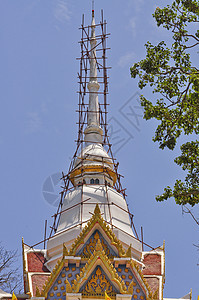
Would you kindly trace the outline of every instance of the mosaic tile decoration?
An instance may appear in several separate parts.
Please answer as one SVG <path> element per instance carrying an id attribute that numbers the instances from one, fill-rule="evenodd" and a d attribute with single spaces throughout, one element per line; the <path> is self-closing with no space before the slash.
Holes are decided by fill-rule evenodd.
<path id="1" fill-rule="evenodd" d="M 76 254 L 77 256 L 86 257 L 90 257 L 90 256 L 93 252 L 98 239 L 100 239 L 101 242 L 104 250 L 106 254 L 109 258 L 117 257 L 117 255 L 113 249 L 112 249 L 110 245 L 109 246 L 103 237 L 99 230 L 95 230 L 94 232 L 87 241 L 84 245 L 84 247 Z"/>
<path id="2" fill-rule="evenodd" d="M 144 293 L 138 282 L 132 272 L 129 268 L 126 268 L 126 265 L 119 265 L 118 268 L 116 268 L 117 271 L 119 276 L 122 278 L 125 283 L 128 289 L 128 287 L 133 279 L 134 283 L 133 290 L 132 300 L 135 299 L 142 300 L 146 300 L 145 294 Z"/>
<path id="3" fill-rule="evenodd" d="M 86 265 L 84 264 L 80 264 L 80 268 L 79 266 L 77 269 L 76 264 L 69 264 L 68 267 L 63 267 L 63 268 L 58 277 L 52 286 L 48 293 L 47 299 L 54 300 L 65 300 L 66 296 L 66 283 L 65 281 L 67 277 L 67 279 L 72 286 L 72 284 L 74 279 L 76 279 L 76 275 L 80 273 L 81 269 Z"/>

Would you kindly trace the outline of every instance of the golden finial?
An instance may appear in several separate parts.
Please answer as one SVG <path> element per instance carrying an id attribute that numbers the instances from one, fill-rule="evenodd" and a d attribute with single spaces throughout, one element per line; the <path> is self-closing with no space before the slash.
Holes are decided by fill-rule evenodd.
<path id="1" fill-rule="evenodd" d="M 131 243 L 130 245 L 126 252 L 126 257 L 130 257 L 130 259 L 132 255 L 131 252 Z"/>
<path id="2" fill-rule="evenodd" d="M 100 215 L 101 212 L 100 211 L 99 205 L 97 203 L 94 211 L 95 216 L 96 215 Z"/>
<path id="3" fill-rule="evenodd" d="M 70 255 L 69 254 L 67 248 L 63 242 L 63 257 Z"/>
<path id="4" fill-rule="evenodd" d="M 36 286 L 36 297 L 40 297 L 41 296 L 38 286 Z"/>

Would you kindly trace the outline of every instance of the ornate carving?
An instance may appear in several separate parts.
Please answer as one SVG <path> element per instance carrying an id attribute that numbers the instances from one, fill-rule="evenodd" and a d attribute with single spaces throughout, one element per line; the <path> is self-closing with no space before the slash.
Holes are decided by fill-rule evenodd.
<path id="1" fill-rule="evenodd" d="M 89 258 L 93 253 L 95 249 L 97 242 L 100 237 L 98 232 L 96 232 L 93 237 L 94 238 L 90 238 L 90 240 L 89 244 L 85 245 L 84 250 L 83 248 L 83 252 L 81 256 L 85 258 Z M 103 239 L 101 239 L 102 250 L 104 250 L 107 256 L 112 258 L 113 256 L 110 255 L 110 251 L 106 244 L 105 243 Z"/>
<path id="2" fill-rule="evenodd" d="M 81 244 L 84 244 L 84 240 L 87 234 L 89 233 L 97 222 L 104 231 L 110 240 L 112 245 L 113 245 L 117 248 L 119 255 L 119 257 L 125 257 L 126 254 L 121 243 L 117 238 L 110 228 L 106 223 L 102 217 L 100 211 L 99 206 L 97 203 L 94 212 L 94 214 L 88 222 L 86 226 L 85 226 L 80 234 L 76 239 L 72 245 L 69 252 L 69 255 L 76 255 L 76 252 L 78 248 Z"/>
<path id="3" fill-rule="evenodd" d="M 131 252 L 131 243 L 130 245 L 126 252 L 126 257 L 130 257 L 130 259 L 132 255 Z"/>
<path id="4" fill-rule="evenodd" d="M 68 280 L 67 279 L 65 280 L 66 286 L 66 292 L 68 293 L 72 293 L 72 288 Z"/>
<path id="5" fill-rule="evenodd" d="M 128 288 L 128 292 L 129 294 L 133 294 L 133 292 L 134 288 L 133 290 L 134 284 L 134 280 L 132 280 Z"/>
<path id="6" fill-rule="evenodd" d="M 43 286 L 41 293 L 41 296 L 47 298 L 47 294 L 52 286 L 55 280 L 58 276 L 62 269 L 64 265 L 64 258 L 62 258 L 62 260 L 57 262 L 57 263 L 48 279 Z"/>
<path id="7" fill-rule="evenodd" d="M 154 300 L 159 299 L 159 288 L 154 292 L 153 297 L 153 299 L 156 299 Z"/>
<path id="8" fill-rule="evenodd" d="M 96 264 L 96 261 L 100 259 L 102 263 L 108 271 L 110 278 L 111 281 L 115 282 L 121 294 L 125 294 L 127 293 L 127 289 L 125 284 L 121 277 L 118 274 L 116 270 L 105 253 L 104 250 L 101 250 L 102 244 L 100 247 L 101 242 L 98 238 L 98 243 L 96 244 L 96 248 L 93 253 L 91 257 L 89 259 L 87 263 L 80 273 L 74 281 L 72 286 L 72 290 L 74 293 L 78 293 L 80 288 L 86 280 L 88 280 L 91 271 Z"/>
<path id="9" fill-rule="evenodd" d="M 106 291 L 109 292 L 113 292 L 113 288 L 112 286 L 106 278 L 104 274 L 103 275 L 99 266 L 96 270 L 96 271 L 92 276 L 91 278 L 87 283 L 83 291 L 84 295 L 88 294 L 87 295 L 95 293 L 96 294 L 102 294 Z"/>
<path id="10" fill-rule="evenodd" d="M 69 254 L 67 248 L 63 242 L 63 257 L 70 255 Z"/>
<path id="11" fill-rule="evenodd" d="M 36 297 L 41 297 L 41 296 L 38 286 L 36 286 Z"/>
<path id="12" fill-rule="evenodd" d="M 130 264 L 131 268 L 134 274 L 136 274 L 136 276 L 138 280 L 138 281 L 142 287 L 146 294 L 146 298 L 148 299 L 152 299 L 152 292 L 150 288 L 141 271 L 138 265 L 132 260 L 131 259 Z M 131 284 L 131 283 L 134 284 L 131 281 L 130 286 Z"/>

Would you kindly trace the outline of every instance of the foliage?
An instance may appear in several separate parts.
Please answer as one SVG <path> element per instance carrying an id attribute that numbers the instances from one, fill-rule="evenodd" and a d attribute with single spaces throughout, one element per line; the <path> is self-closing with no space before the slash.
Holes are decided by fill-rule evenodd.
<path id="1" fill-rule="evenodd" d="M 17 251 L 13 251 L 7 250 L 0 244 L 0 289 L 1 289 L 7 292 L 12 293 L 15 289 L 15 291 L 20 292 L 21 288 L 21 275 L 19 274 L 19 270 L 16 266 L 17 256 Z"/>
<path id="2" fill-rule="evenodd" d="M 142 60 L 131 67 L 131 76 L 134 78 L 139 77 L 139 88 L 142 89 L 146 86 L 150 86 L 157 95 L 157 99 L 155 104 L 141 95 L 141 103 L 144 108 L 144 118 L 148 120 L 153 118 L 157 119 L 160 123 L 155 131 L 154 142 L 158 142 L 161 149 L 167 148 L 171 150 L 175 148 L 177 140 L 181 135 L 184 137 L 190 135 L 192 141 L 181 144 L 181 155 L 174 160 L 177 165 L 181 166 L 186 173 L 185 181 L 176 180 L 173 188 L 167 186 L 162 195 L 156 197 L 156 201 L 162 201 L 174 196 L 176 203 L 181 205 L 188 204 L 192 206 L 199 202 L 199 143 L 195 137 L 199 132 L 199 68 L 192 63 L 192 57 L 198 49 L 199 41 L 199 31 L 198 27 L 199 21 L 199 2 L 195 0 L 176 0 L 170 5 L 168 5 L 162 9 L 157 8 L 153 16 L 155 19 L 158 27 L 162 26 L 168 30 L 172 36 L 172 42 L 170 48 L 163 40 L 155 46 L 148 42 L 146 44 L 146 57 Z"/>

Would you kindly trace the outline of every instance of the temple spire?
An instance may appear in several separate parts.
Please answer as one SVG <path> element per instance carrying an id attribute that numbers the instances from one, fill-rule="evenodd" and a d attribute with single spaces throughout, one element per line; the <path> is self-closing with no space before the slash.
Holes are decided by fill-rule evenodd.
<path id="1" fill-rule="evenodd" d="M 90 39 L 90 77 L 89 82 L 87 86 L 89 91 L 89 103 L 87 117 L 87 126 L 84 132 L 85 136 L 84 141 L 89 144 L 96 143 L 102 143 L 102 139 L 103 131 L 101 127 L 100 126 L 100 120 L 98 96 L 98 91 L 100 87 L 97 77 L 97 71 L 96 50 L 96 45 L 97 43 L 95 33 L 95 25 L 94 10 L 92 10 L 91 36 Z"/>

